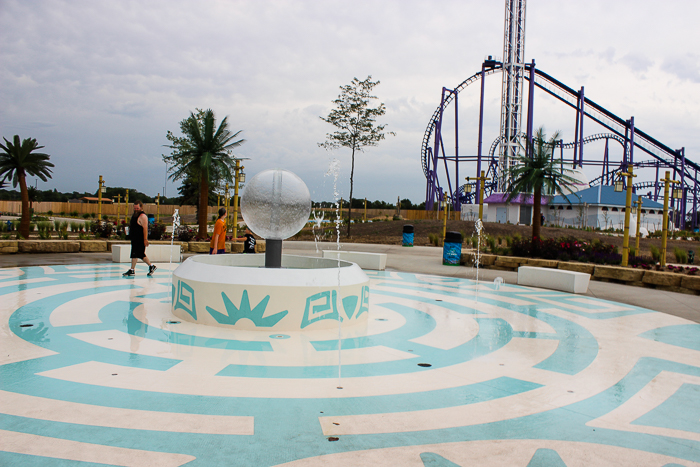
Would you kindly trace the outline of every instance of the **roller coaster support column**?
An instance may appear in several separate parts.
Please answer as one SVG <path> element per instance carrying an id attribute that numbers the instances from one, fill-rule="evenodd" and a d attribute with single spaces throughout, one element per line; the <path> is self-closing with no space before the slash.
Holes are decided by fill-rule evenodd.
<path id="1" fill-rule="evenodd" d="M 662 268 L 666 266 L 666 251 L 667 243 L 668 221 L 669 193 L 669 185 L 672 183 L 681 183 L 670 178 L 670 171 L 666 171 L 665 178 L 659 181 L 664 182 L 664 206 L 663 210 L 662 233 L 661 255 L 660 260 L 660 265 Z"/>
<path id="2" fill-rule="evenodd" d="M 535 70 L 535 60 L 533 59 L 530 66 L 530 76 L 529 80 L 528 101 L 528 112 L 526 134 L 527 146 L 529 152 L 532 143 L 533 131 L 534 109 L 534 92 Z"/>
<path id="3" fill-rule="evenodd" d="M 485 171 L 482 170 L 480 173 L 482 175 L 473 179 L 477 181 L 476 186 L 479 187 L 478 195 L 479 205 L 479 220 L 483 221 L 483 202 L 484 186 L 486 181 L 492 179 L 485 177 Z M 471 181 L 470 177 L 466 177 L 467 182 Z"/>
<path id="4" fill-rule="evenodd" d="M 482 150 L 483 134 L 483 120 L 484 102 L 485 80 L 485 72 L 486 62 L 482 63 L 481 76 L 481 88 L 480 103 L 479 124 L 478 137 L 477 160 L 477 174 L 481 173 Z M 476 186 L 476 193 L 480 193 L 480 181 L 477 181 Z"/>
<path id="5" fill-rule="evenodd" d="M 685 157 L 684 148 L 681 148 L 678 152 L 681 158 L 681 187 L 683 195 L 679 202 L 678 210 L 680 214 L 680 222 L 675 226 L 685 228 L 684 224 L 686 213 L 686 201 L 685 178 Z"/>
<path id="6" fill-rule="evenodd" d="M 626 203 L 624 225 L 624 232 L 623 247 L 622 260 L 621 264 L 623 267 L 628 265 L 629 249 L 629 229 L 632 193 L 632 179 L 637 176 L 633 174 L 633 166 L 629 164 L 628 171 L 619 173 L 620 178 L 627 177 L 626 198 Z"/>
<path id="7" fill-rule="evenodd" d="M 635 132 L 634 117 L 631 117 L 628 123 L 630 129 L 629 154 L 629 165 L 633 165 L 634 161 L 634 156 L 633 158 L 634 150 L 634 142 Z"/>
<path id="8" fill-rule="evenodd" d="M 641 213 L 641 207 L 643 203 L 641 194 L 639 195 L 637 201 L 635 201 L 637 218 L 636 226 L 635 249 L 635 254 L 640 256 L 640 235 Z"/>
<path id="9" fill-rule="evenodd" d="M 584 87 L 582 86 L 580 90 L 580 111 L 579 116 L 580 120 L 579 125 L 579 159 L 578 163 L 579 167 L 583 167 L 583 160 L 584 138 L 584 133 L 583 135 L 584 127 L 584 115 L 585 117 L 584 108 L 585 101 L 584 92 Z"/>

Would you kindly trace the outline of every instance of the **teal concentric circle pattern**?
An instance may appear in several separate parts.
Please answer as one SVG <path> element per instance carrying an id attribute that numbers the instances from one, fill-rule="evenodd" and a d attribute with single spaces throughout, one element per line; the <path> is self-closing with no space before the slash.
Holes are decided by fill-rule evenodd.
<path id="1" fill-rule="evenodd" d="M 111 465 L 148 466 L 398 465 L 415 466 L 532 465 L 700 465 L 700 325 L 673 316 L 580 295 L 503 284 L 394 272 L 370 272 L 369 320 L 366 326 L 280 333 L 270 326 L 254 331 L 199 325 L 174 317 L 170 311 L 172 287 L 168 264 L 160 265 L 152 278 L 140 265 L 134 278 L 121 278 L 121 264 L 0 268 L 0 465 L 44 466 Z"/>

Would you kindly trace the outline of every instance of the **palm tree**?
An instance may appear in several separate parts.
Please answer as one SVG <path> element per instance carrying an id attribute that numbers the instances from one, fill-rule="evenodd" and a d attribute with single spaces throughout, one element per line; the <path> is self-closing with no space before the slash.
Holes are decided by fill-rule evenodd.
<path id="1" fill-rule="evenodd" d="M 12 143 L 3 137 L 5 144 L 0 144 L 0 148 L 5 152 L 0 153 L 0 177 L 10 179 L 14 188 L 19 184 L 21 193 L 22 211 L 19 232 L 22 237 L 27 238 L 29 234 L 30 214 L 28 193 L 26 181 L 26 175 L 36 176 L 45 182 L 52 177 L 50 168 L 55 166 L 47 160 L 51 157 L 48 154 L 33 152 L 44 147 L 38 145 L 36 139 L 32 138 L 25 139 L 20 143 L 19 135 L 14 135 Z"/>
<path id="2" fill-rule="evenodd" d="M 507 198 L 508 202 L 521 193 L 533 193 L 533 210 L 532 233 L 533 249 L 536 248 L 536 240 L 540 239 L 541 200 L 543 192 L 548 195 L 553 194 L 561 194 L 568 201 L 566 190 L 570 195 L 574 190 L 573 185 L 581 182 L 566 173 L 570 171 L 564 167 L 563 161 L 559 159 L 553 159 L 553 151 L 559 139 L 558 130 L 547 142 L 543 127 L 539 127 L 532 140 L 528 144 L 529 150 L 526 155 L 519 155 L 515 157 L 515 163 L 507 172 L 509 182 L 507 190 L 509 194 Z"/>
<path id="3" fill-rule="evenodd" d="M 231 149 L 241 146 L 245 139 L 234 140 L 242 132 L 230 133 L 226 116 L 215 132 L 216 120 L 213 110 L 209 109 L 204 112 L 200 119 L 191 112 L 190 116 L 181 127 L 185 140 L 170 146 L 174 151 L 172 156 L 165 157 L 169 162 L 174 164 L 170 178 L 175 180 L 187 177 L 193 177 L 199 181 L 198 238 L 202 239 L 207 237 L 207 214 L 209 187 L 211 181 L 219 178 L 231 182 L 233 178 L 231 168 L 236 163 L 231 156 Z"/>

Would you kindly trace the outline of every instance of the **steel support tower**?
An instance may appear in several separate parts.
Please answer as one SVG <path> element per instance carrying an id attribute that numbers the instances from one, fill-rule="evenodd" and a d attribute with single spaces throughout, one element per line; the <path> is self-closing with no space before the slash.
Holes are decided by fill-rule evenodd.
<path id="1" fill-rule="evenodd" d="M 508 180 L 505 174 L 513 162 L 520 149 L 521 119 L 522 114 L 523 78 L 525 70 L 524 56 L 525 42 L 525 22 L 526 0 L 505 0 L 505 13 L 502 92 L 501 105 L 501 123 L 500 127 L 501 141 L 499 157 L 498 178 L 498 192 L 505 192 Z"/>

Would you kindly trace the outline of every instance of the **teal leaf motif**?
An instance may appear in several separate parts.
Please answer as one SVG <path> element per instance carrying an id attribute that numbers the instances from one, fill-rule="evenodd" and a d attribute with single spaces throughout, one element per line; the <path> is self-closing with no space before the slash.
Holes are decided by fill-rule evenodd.
<path id="1" fill-rule="evenodd" d="M 288 314 L 287 310 L 265 317 L 263 317 L 271 295 L 268 295 L 253 308 L 251 308 L 247 290 L 243 290 L 240 306 L 237 308 L 223 291 L 221 295 L 223 299 L 227 314 L 219 312 L 208 306 L 205 308 L 218 323 L 223 324 L 233 325 L 241 319 L 245 318 L 250 320 L 254 323 L 256 327 L 272 327 Z"/>

